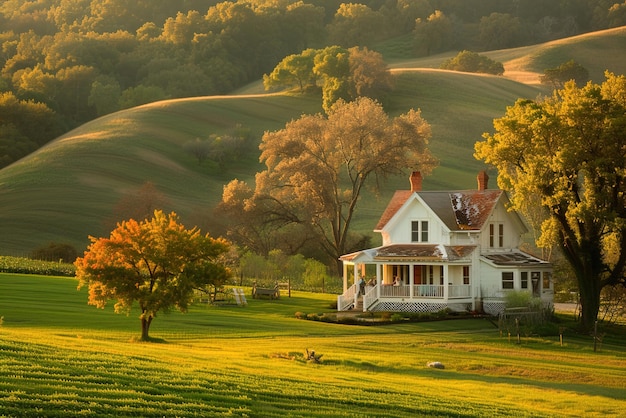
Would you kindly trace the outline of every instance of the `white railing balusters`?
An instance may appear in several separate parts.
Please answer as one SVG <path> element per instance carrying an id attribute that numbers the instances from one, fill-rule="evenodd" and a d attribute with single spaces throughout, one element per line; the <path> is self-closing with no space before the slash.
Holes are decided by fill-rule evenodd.
<path id="1" fill-rule="evenodd" d="M 422 299 L 444 299 L 444 285 L 435 285 L 421 284 L 419 285 L 413 285 L 413 298 L 411 299 L 410 286 L 404 285 L 399 286 L 387 285 L 380 286 L 380 298 L 401 298 L 409 304 L 411 300 Z M 471 285 L 448 285 L 448 300 L 455 299 L 467 298 L 471 297 Z M 338 310 L 347 310 L 355 301 L 355 296 L 358 289 L 357 285 L 353 285 L 342 295 L 338 296 Z M 377 291 L 378 285 L 372 287 L 368 286 L 365 294 L 363 297 L 363 306 L 366 309 L 378 301 Z"/>

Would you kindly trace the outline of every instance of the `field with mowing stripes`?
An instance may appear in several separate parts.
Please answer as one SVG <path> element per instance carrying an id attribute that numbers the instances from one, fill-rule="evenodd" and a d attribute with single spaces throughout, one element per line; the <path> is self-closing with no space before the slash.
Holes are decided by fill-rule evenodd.
<path id="1" fill-rule="evenodd" d="M 129 416 L 365 417 L 441 416 L 446 417 L 592 417 L 619 416 L 626 408 L 626 349 L 623 329 L 610 329 L 596 353 L 590 338 L 566 331 L 562 347 L 558 337 L 523 337 L 521 344 L 500 334 L 492 322 L 486 319 L 456 320 L 376 326 L 343 325 L 295 319 L 295 312 L 315 313 L 330 312 L 334 295 L 293 292 L 293 297 L 276 300 L 248 299 L 248 306 L 226 305 L 195 305 L 186 315 L 174 312 L 157 316 L 150 330 L 154 343 L 138 343 L 139 323 L 136 311 L 127 316 L 113 314 L 112 307 L 101 310 L 88 306 L 86 290 L 77 291 L 75 279 L 0 273 L 0 416 L 38 417 Z M 323 355 L 321 364 L 307 362 L 304 355 L 307 348 Z M 425 367 L 431 360 L 444 363 L 444 370 Z M 563 327 L 572 326 L 563 315 Z"/>

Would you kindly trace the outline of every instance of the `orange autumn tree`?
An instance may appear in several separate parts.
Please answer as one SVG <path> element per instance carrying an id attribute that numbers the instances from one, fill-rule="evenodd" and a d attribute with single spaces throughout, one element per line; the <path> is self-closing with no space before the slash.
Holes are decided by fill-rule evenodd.
<path id="1" fill-rule="evenodd" d="M 76 260 L 76 276 L 79 280 L 79 289 L 87 284 L 89 291 L 89 304 L 103 309 L 109 300 L 116 300 L 115 311 L 129 313 L 134 303 L 138 303 L 141 313 L 141 340 L 149 340 L 149 327 L 159 311 L 166 312 L 174 308 L 184 313 L 191 302 L 194 289 L 224 283 L 230 275 L 229 271 L 219 260 L 220 256 L 228 251 L 229 245 L 225 240 L 212 238 L 208 234 L 203 235 L 198 228 L 187 229 L 180 223 L 177 215 L 173 212 L 168 215 L 155 209 L 153 218 L 138 222 L 133 219 L 119 223 L 107 239 L 90 237 L 91 243 L 83 257 Z"/>

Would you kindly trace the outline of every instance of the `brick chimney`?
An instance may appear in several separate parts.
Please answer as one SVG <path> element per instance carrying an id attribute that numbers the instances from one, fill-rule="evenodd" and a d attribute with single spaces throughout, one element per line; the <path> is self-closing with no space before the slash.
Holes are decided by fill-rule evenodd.
<path id="1" fill-rule="evenodd" d="M 483 170 L 479 172 L 477 176 L 478 188 L 479 191 L 483 191 L 488 189 L 488 183 L 489 177 L 486 172 L 486 171 Z"/>
<path id="2" fill-rule="evenodd" d="M 411 192 L 414 192 L 421 191 L 422 187 L 422 177 L 421 172 L 417 171 L 413 171 L 410 176 Z"/>

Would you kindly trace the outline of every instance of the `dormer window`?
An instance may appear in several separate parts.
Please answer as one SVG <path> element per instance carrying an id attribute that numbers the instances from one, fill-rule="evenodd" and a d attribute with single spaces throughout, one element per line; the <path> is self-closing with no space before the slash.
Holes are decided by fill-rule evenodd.
<path id="1" fill-rule="evenodd" d="M 411 221 L 411 238 L 412 242 L 428 242 L 429 238 L 428 233 L 428 221 L 420 221 Z"/>

